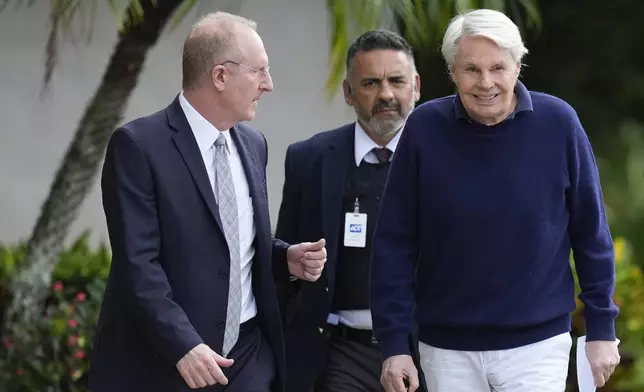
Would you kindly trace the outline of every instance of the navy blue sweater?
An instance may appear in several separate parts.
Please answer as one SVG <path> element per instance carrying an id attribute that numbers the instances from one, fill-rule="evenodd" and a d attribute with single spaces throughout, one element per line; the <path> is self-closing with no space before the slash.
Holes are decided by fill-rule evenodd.
<path id="1" fill-rule="evenodd" d="M 420 341 L 439 348 L 477 351 L 506 349 L 536 342 L 570 330 L 570 313 L 575 307 L 574 281 L 569 259 L 572 249 L 582 290 L 580 297 L 585 306 L 587 340 L 615 340 L 614 321 L 618 311 L 613 301 L 615 279 L 613 243 L 606 219 L 598 173 L 591 146 L 574 110 L 564 101 L 546 94 L 530 92 L 519 82 L 516 89 L 519 101 L 515 111 L 507 120 L 494 126 L 485 126 L 469 120 L 457 95 L 423 103 L 410 115 L 394 156 L 374 236 L 371 283 L 371 305 L 375 336 L 381 343 L 384 357 L 409 353 L 409 333 L 417 321 Z"/>

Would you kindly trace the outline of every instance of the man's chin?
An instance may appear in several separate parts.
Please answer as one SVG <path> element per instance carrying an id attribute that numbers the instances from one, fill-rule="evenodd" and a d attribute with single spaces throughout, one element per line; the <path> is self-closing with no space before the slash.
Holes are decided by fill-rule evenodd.
<path id="1" fill-rule="evenodd" d="M 371 127 L 374 132 L 378 135 L 382 137 L 386 137 L 394 135 L 404 124 L 404 121 L 396 120 L 398 121 L 390 121 L 380 122 Z"/>
<path id="2" fill-rule="evenodd" d="M 253 120 L 256 114 L 256 110 L 254 109 L 250 109 L 246 114 L 246 118 L 242 121 L 249 121 Z"/>

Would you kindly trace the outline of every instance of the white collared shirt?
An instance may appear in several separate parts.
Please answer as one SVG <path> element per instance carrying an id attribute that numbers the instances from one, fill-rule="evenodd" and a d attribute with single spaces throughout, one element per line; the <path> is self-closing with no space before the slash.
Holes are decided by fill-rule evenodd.
<path id="1" fill-rule="evenodd" d="M 203 160 L 214 195 L 215 185 L 215 169 L 214 164 L 215 150 L 214 143 L 221 132 L 226 138 L 229 154 L 229 162 L 237 200 L 239 228 L 239 242 L 242 288 L 242 299 L 241 322 L 245 322 L 255 316 L 257 312 L 256 302 L 252 290 L 252 262 L 255 252 L 253 243 L 256 233 L 251 195 L 245 173 L 237 147 L 231 137 L 229 130 L 220 131 L 202 116 L 186 99 L 182 92 L 179 96 L 179 101 L 196 140 Z"/>
<path id="2" fill-rule="evenodd" d="M 381 147 L 369 137 L 358 121 L 355 121 L 355 141 L 354 146 L 356 166 L 359 166 L 363 159 L 368 163 L 378 163 L 378 159 L 372 151 L 372 149 Z M 395 150 L 399 141 L 403 129 L 401 129 L 389 142 L 386 147 L 393 153 Z"/>

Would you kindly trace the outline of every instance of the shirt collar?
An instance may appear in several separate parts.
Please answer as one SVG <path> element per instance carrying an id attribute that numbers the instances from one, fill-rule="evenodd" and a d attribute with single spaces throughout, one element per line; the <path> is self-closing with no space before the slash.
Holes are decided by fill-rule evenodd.
<path id="1" fill-rule="evenodd" d="M 199 148 L 200 152 L 204 152 L 211 148 L 219 136 L 221 132 L 207 120 L 192 106 L 181 92 L 179 96 L 179 101 L 187 120 L 191 128 Z"/>
<path id="2" fill-rule="evenodd" d="M 379 148 L 380 146 L 371 139 L 361 125 L 359 121 L 355 121 L 355 138 L 354 147 L 356 164 L 358 167 L 366 155 L 374 148 Z M 386 147 L 394 153 L 404 127 L 404 125 L 389 142 Z"/>
<path id="3" fill-rule="evenodd" d="M 514 91 L 517 96 L 517 104 L 514 110 L 505 120 L 513 119 L 517 113 L 524 111 L 533 111 L 533 107 L 531 97 L 529 92 L 525 86 L 521 81 L 517 81 Z M 471 122 L 471 118 L 464 107 L 458 93 L 454 96 L 454 106 L 455 114 L 457 118 L 465 119 Z"/>

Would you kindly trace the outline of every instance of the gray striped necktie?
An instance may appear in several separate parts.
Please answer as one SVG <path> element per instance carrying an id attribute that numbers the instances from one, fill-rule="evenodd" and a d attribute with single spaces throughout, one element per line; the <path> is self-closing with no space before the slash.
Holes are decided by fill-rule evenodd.
<path id="1" fill-rule="evenodd" d="M 230 273 L 228 302 L 222 356 L 227 356 L 238 339 L 241 314 L 241 274 L 239 242 L 239 229 L 236 194 L 229 164 L 227 142 L 224 134 L 220 133 L 215 143 L 215 169 L 216 179 L 215 186 L 220 218 L 230 254 Z"/>

